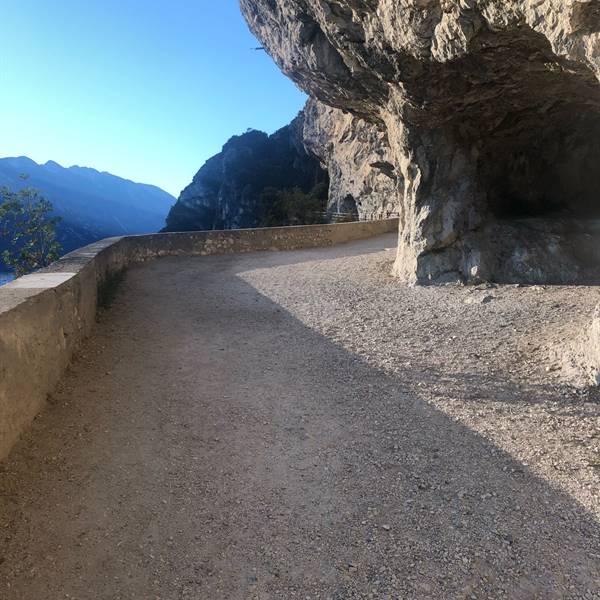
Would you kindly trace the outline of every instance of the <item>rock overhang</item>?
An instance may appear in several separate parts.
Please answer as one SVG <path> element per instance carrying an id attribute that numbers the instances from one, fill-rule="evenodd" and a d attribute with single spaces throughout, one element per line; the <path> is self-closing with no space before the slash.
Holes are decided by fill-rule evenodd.
<path id="1" fill-rule="evenodd" d="M 571 242 L 560 231 L 585 228 L 585 221 L 600 212 L 598 164 L 600 160 L 600 21 L 596 2 L 575 1 L 503 2 L 416 0 L 240 0 L 248 22 L 282 70 L 317 100 L 345 111 L 384 134 L 388 161 L 396 174 L 395 192 L 400 207 L 401 233 L 396 273 L 405 280 L 424 282 L 479 278 L 528 281 L 567 282 L 589 273 L 581 264 Z M 497 246 L 485 236 L 493 231 L 516 246 L 499 261 Z M 521 223 L 525 218 L 553 220 L 541 228 Z M 544 255 L 554 257 L 545 264 L 527 262 L 544 260 Z M 585 235 L 596 236 L 596 228 L 591 225 Z"/>

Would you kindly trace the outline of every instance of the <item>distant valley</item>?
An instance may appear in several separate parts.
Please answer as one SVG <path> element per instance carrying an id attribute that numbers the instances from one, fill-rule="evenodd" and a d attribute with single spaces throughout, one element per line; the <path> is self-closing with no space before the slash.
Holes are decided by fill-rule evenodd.
<path id="1" fill-rule="evenodd" d="M 75 166 L 66 168 L 52 161 L 41 165 L 26 157 L 0 158 L 0 187 L 6 186 L 14 191 L 27 187 L 37 188 L 53 205 L 55 214 L 63 218 L 58 228 L 58 236 L 64 253 L 106 237 L 155 232 L 165 227 L 165 220 L 170 208 L 177 201 L 174 197 L 156 186 L 137 183 L 90 168 Z"/>

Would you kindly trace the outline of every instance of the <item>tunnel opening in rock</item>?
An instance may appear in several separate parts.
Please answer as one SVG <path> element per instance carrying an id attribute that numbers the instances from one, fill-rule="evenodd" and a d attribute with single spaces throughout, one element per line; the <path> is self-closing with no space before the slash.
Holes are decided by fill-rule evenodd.
<path id="1" fill-rule="evenodd" d="M 347 216 L 348 218 L 357 219 L 359 214 L 358 209 L 357 201 L 352 194 L 347 194 L 338 204 L 338 210 L 337 212 L 341 215 Z"/>

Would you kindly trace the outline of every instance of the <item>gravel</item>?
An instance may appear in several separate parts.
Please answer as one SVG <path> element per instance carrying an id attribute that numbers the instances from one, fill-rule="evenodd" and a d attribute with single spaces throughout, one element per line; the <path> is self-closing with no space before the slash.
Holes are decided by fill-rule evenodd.
<path id="1" fill-rule="evenodd" d="M 600 599 L 600 404 L 595 393 L 566 385 L 554 348 L 583 329 L 599 296 L 594 288 L 490 286 L 405 287 L 390 277 L 394 235 L 329 249 L 223 257 L 163 259 L 129 271 L 117 298 L 44 412 L 0 470 L 0 598 L 15 599 L 61 598 L 260 599 L 497 599 Z"/>

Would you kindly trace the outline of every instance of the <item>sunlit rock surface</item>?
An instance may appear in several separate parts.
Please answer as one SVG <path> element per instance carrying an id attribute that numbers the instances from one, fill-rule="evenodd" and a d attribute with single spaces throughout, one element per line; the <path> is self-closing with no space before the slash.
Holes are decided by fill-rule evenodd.
<path id="1" fill-rule="evenodd" d="M 397 190 L 401 188 L 401 176 L 392 162 L 391 153 L 387 139 L 385 128 L 363 120 L 353 115 L 311 99 L 305 109 L 306 116 L 304 125 L 303 140 L 305 146 L 310 152 L 319 157 L 329 173 L 330 181 L 328 209 L 330 213 L 352 213 L 366 220 L 383 218 L 396 215 L 398 211 L 398 197 Z"/>

